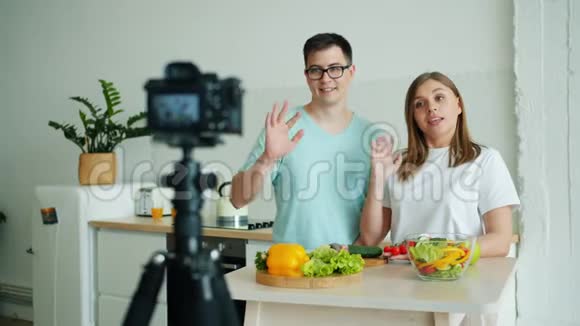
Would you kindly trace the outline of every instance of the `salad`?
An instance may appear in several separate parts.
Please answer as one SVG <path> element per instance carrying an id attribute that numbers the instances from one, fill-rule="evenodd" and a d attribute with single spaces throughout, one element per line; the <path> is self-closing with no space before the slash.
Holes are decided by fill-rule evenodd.
<path id="1" fill-rule="evenodd" d="M 409 258 L 418 272 L 420 277 L 425 279 L 446 280 L 454 280 L 459 278 L 469 263 L 470 253 L 470 244 L 471 240 L 451 240 L 444 238 L 437 238 L 421 237 L 409 244 L 408 251 Z"/>

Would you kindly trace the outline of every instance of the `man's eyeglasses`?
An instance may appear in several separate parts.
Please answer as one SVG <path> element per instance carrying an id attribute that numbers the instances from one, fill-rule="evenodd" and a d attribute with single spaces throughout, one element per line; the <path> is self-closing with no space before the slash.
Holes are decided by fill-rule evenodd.
<path id="1" fill-rule="evenodd" d="M 330 78 L 335 79 L 339 78 L 343 76 L 345 70 L 351 67 L 351 64 L 343 66 L 333 66 L 323 69 L 318 67 L 314 67 L 304 70 L 308 78 L 312 80 L 320 80 L 323 76 L 326 72 Z"/>

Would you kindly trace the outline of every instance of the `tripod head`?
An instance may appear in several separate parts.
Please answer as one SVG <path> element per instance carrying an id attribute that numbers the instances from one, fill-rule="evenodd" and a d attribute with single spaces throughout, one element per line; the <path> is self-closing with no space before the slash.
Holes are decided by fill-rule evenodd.
<path id="1" fill-rule="evenodd" d="M 182 149 L 183 159 L 175 164 L 175 172 L 162 182 L 174 188 L 175 196 L 172 202 L 177 212 L 173 229 L 175 241 L 175 250 L 167 252 L 162 251 L 154 253 L 146 266 L 125 317 L 124 326 L 141 326 L 149 324 L 163 280 L 163 272 L 167 269 L 168 322 L 169 326 L 238 326 L 239 322 L 221 268 L 219 251 L 202 248 L 200 211 L 203 204 L 202 192 L 205 187 L 218 185 L 215 176 L 201 174 L 199 163 L 191 159 L 193 147 L 212 147 L 221 142 L 220 133 L 241 133 L 241 102 L 242 92 L 239 80 L 232 78 L 220 81 L 215 74 L 201 74 L 193 63 L 170 63 L 166 68 L 165 80 L 149 80 L 145 86 L 148 93 L 148 127 L 153 131 L 154 139 Z"/>

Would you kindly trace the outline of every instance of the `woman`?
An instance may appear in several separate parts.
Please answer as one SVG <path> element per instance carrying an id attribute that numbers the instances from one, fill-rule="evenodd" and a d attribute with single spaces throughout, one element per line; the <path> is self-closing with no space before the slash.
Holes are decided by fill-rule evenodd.
<path id="1" fill-rule="evenodd" d="M 446 76 L 438 72 L 429 72 L 418 76 L 412 83 L 407 92 L 405 104 L 405 113 L 408 136 L 408 146 L 401 156 L 393 153 L 391 142 L 383 137 L 372 143 L 372 154 L 371 179 L 361 218 L 361 243 L 373 246 L 381 242 L 390 230 L 393 243 L 402 242 L 407 235 L 415 233 L 460 233 L 477 236 L 481 257 L 506 256 L 510 249 L 512 234 L 512 208 L 519 206 L 519 199 L 507 168 L 499 152 L 491 148 L 479 145 L 472 141 L 467 126 L 467 119 L 463 100 L 455 84 Z"/>

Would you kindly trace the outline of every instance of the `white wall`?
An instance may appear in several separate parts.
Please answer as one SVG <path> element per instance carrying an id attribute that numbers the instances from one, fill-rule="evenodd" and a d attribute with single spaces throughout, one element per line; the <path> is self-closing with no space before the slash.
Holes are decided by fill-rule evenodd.
<path id="1" fill-rule="evenodd" d="M 580 114 L 577 107 L 580 102 L 580 2 L 573 0 L 560 1 L 526 0 L 515 0 L 515 63 L 518 119 L 518 132 L 520 139 L 519 171 L 522 193 L 522 236 L 519 259 L 519 271 L 517 277 L 518 325 L 580 325 L 578 295 L 580 288 L 578 277 L 580 245 L 579 237 L 580 231 L 580 175 L 578 168 L 580 161 Z"/>
<path id="2" fill-rule="evenodd" d="M 366 1 L 359 4 L 352 1 L 227 1 L 223 0 L 189 1 L 113 1 L 83 2 L 67 0 L 32 1 L 0 1 L 0 145 L 0 207 L 10 217 L 9 224 L 0 226 L 0 281 L 31 286 L 31 258 L 24 252 L 30 245 L 30 201 L 35 186 L 42 184 L 75 184 L 78 149 L 46 125 L 48 120 L 78 122 L 77 107 L 68 97 L 82 94 L 102 104 L 97 79 L 102 78 L 114 81 L 122 93 L 126 110 L 133 114 L 145 108 L 143 85 L 147 79 L 161 76 L 164 65 L 171 60 L 192 60 L 204 71 L 215 71 L 222 77 L 230 74 L 242 79 L 247 90 L 244 111 L 244 137 L 227 136 L 225 145 L 209 150 L 197 150 L 195 158 L 234 170 L 241 165 L 262 124 L 264 114 L 274 102 L 288 98 L 292 104 L 302 104 L 310 98 L 302 74 L 303 64 L 301 50 L 305 40 L 316 32 L 340 32 L 352 42 L 357 73 L 351 95 L 352 108 L 372 120 L 389 121 L 399 131 L 404 131 L 403 104 L 406 89 L 416 75 L 427 70 L 440 70 L 455 80 L 465 99 L 472 133 L 478 141 L 499 149 L 515 177 L 517 141 L 515 127 L 513 84 L 513 9 L 510 1 Z M 126 141 L 118 151 L 123 154 L 123 174 L 119 180 L 129 180 L 135 167 L 149 161 L 158 169 L 179 154 L 159 144 L 151 146 L 148 139 Z M 249 207 L 253 216 L 263 218 L 273 216 L 273 204 L 261 201 Z"/>

